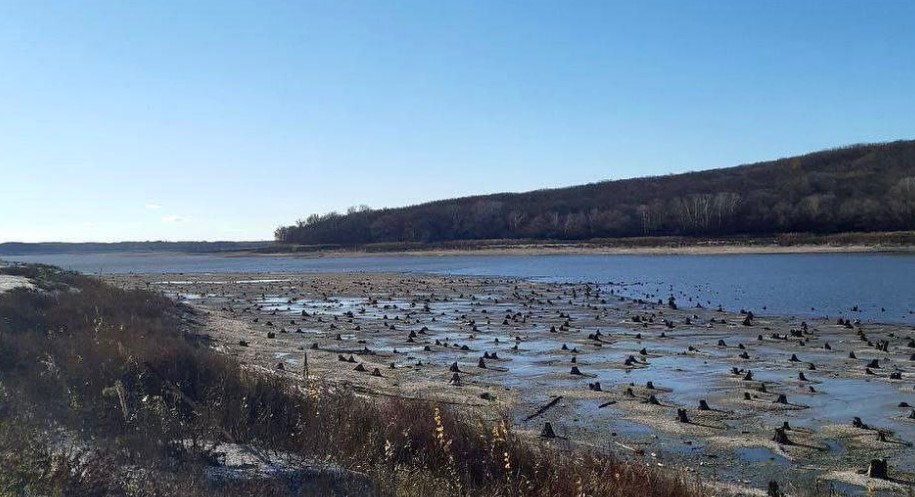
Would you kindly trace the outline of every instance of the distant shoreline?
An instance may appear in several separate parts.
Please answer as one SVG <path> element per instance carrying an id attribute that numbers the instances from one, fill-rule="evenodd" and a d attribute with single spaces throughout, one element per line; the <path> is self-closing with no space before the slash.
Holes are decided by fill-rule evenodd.
<path id="1" fill-rule="evenodd" d="M 274 252 L 270 253 L 244 252 L 222 253 L 224 257 L 244 257 L 249 256 L 268 257 L 319 258 L 335 258 L 391 256 L 431 257 L 454 256 L 485 256 L 584 255 L 708 255 L 822 254 L 887 253 L 915 254 L 915 246 L 895 247 L 881 247 L 857 245 L 851 246 L 707 246 L 663 247 L 578 247 L 524 246 L 497 248 L 462 249 L 439 249 L 435 248 L 412 250 L 345 250 L 341 249 L 306 252 Z"/>
<path id="2" fill-rule="evenodd" d="M 380 243 L 352 246 L 328 245 L 290 245 L 267 242 L 239 243 L 233 248 L 230 243 L 209 244 L 214 250 L 206 250 L 208 242 L 176 242 L 156 243 L 130 242 L 122 244 L 104 245 L 104 250 L 95 251 L 83 244 L 0 244 L 0 257 L 33 257 L 63 255 L 99 255 L 110 254 L 144 256 L 173 254 L 236 257 L 252 256 L 257 257 L 334 258 L 384 256 L 404 256 L 427 257 L 445 256 L 556 255 L 707 255 L 796 254 L 885 253 L 915 254 L 915 232 L 877 232 L 873 233 L 843 233 L 827 235 L 796 233 L 756 237 L 740 236 L 725 238 L 699 238 L 672 236 L 599 239 L 576 241 L 548 240 L 463 240 L 433 243 L 411 242 Z M 131 250 L 116 250 L 117 245 L 129 245 Z"/>
<path id="3" fill-rule="evenodd" d="M 251 254 L 302 257 L 359 257 L 380 255 L 415 256 L 491 255 L 713 255 L 768 254 L 843 253 L 915 253 L 915 232 L 877 232 L 873 233 L 844 233 L 825 235 L 795 233 L 756 237 L 742 236 L 719 238 L 699 238 L 672 236 L 599 239 L 580 241 L 532 240 L 468 240 L 438 243 L 381 243 L 349 247 L 328 245 L 320 246 L 276 245 L 264 249 L 244 250 L 226 254 L 231 256 Z"/>

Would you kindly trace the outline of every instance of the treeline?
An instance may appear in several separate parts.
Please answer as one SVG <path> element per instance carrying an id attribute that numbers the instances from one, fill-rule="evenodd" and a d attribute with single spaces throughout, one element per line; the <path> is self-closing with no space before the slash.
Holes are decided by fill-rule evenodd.
<path id="1" fill-rule="evenodd" d="M 915 141 L 899 141 L 890 143 L 857 145 L 762 163 L 684 174 L 603 182 L 573 187 L 452 199 L 401 208 L 374 210 L 363 207 L 349 210 L 346 214 L 332 213 L 310 216 L 292 226 L 279 227 L 274 234 L 278 242 L 308 245 L 350 245 L 398 242 L 432 242 L 491 239 L 579 240 L 639 236 L 707 236 L 762 235 L 791 232 L 828 233 L 914 230 L 915 226 Z"/>
<path id="2" fill-rule="evenodd" d="M 246 242 L 218 241 L 214 242 L 177 242 L 149 241 L 147 242 L 86 243 L 64 243 L 60 242 L 32 243 L 12 242 L 0 243 L 0 255 L 28 255 L 98 253 L 133 252 L 169 252 L 200 253 L 233 251 L 261 249 L 273 244 L 268 241 Z"/>

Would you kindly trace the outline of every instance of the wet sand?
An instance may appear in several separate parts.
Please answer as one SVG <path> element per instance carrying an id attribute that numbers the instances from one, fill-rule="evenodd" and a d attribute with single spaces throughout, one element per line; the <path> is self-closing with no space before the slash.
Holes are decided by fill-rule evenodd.
<path id="1" fill-rule="evenodd" d="M 364 395 L 393 395 L 459 405 L 488 418 L 508 411 L 520 429 L 541 441 L 566 448 L 591 447 L 658 465 L 693 472 L 730 488 L 764 489 L 770 480 L 807 486 L 816 479 L 854 493 L 873 488 L 892 496 L 915 483 L 915 418 L 915 360 L 915 330 L 910 326 L 801 319 L 713 309 L 686 294 L 666 295 L 619 296 L 623 288 L 610 284 L 541 283 L 516 279 L 394 274 L 182 274 L 111 275 L 104 278 L 119 286 L 155 289 L 200 309 L 201 331 L 212 338 L 214 346 L 252 368 L 302 382 L 306 356 L 308 379 L 350 386 Z M 891 481 L 872 479 L 861 473 L 873 458 L 887 458 Z M 557 438 L 540 438 L 545 423 L 550 423 Z M 783 439 L 772 439 L 787 422 Z"/>

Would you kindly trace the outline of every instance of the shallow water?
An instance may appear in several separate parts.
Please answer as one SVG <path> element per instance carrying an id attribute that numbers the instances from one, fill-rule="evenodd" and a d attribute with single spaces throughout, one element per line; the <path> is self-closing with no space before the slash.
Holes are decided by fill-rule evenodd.
<path id="1" fill-rule="evenodd" d="M 658 256 L 652 255 L 422 256 L 388 256 L 345 258 L 245 257 L 227 257 L 212 255 L 61 254 L 34 256 L 3 256 L 8 260 L 52 264 L 87 273 L 192 273 L 297 272 L 420 272 L 460 275 L 505 276 L 550 281 L 585 281 L 603 284 L 624 295 L 664 301 L 673 293 L 680 306 L 722 307 L 729 309 L 748 309 L 756 313 L 819 317 L 825 316 L 898 323 L 915 323 L 915 256 L 891 254 L 805 254 Z"/>

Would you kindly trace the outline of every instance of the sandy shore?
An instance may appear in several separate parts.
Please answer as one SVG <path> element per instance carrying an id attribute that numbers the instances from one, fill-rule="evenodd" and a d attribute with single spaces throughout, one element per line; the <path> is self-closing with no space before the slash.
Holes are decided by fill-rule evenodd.
<path id="1" fill-rule="evenodd" d="M 365 395 L 392 395 L 458 405 L 487 418 L 509 413 L 520 429 L 537 438 L 548 421 L 557 435 L 545 443 L 612 451 L 622 456 L 695 473 L 729 488 L 764 488 L 769 480 L 806 485 L 816 479 L 852 490 L 870 485 L 892 494 L 915 483 L 915 420 L 909 419 L 915 405 L 915 334 L 911 326 L 792 319 L 702 308 L 692 295 L 622 297 L 614 286 L 538 283 L 515 279 L 393 274 L 250 274 L 112 275 L 104 279 L 120 286 L 157 289 L 198 309 L 199 331 L 210 336 L 213 346 L 250 367 L 294 381 L 324 381 L 348 386 Z M 873 457 L 889 460 L 892 482 L 872 480 L 861 474 Z M 785 438 L 773 439 L 786 422 Z"/>
<path id="2" fill-rule="evenodd" d="M 34 282 L 23 276 L 0 275 L 0 293 L 2 293 L 17 288 L 34 288 Z"/>

